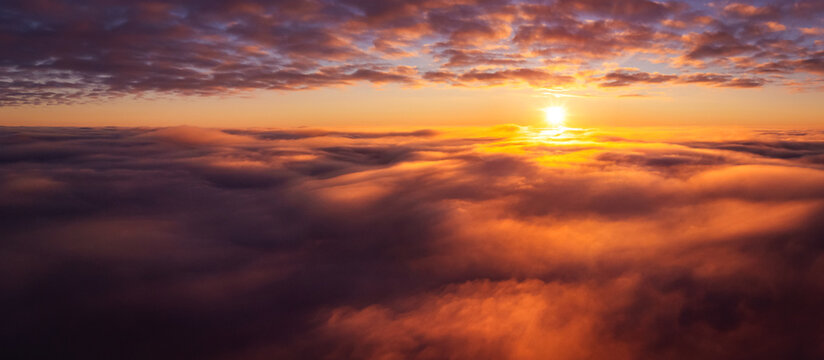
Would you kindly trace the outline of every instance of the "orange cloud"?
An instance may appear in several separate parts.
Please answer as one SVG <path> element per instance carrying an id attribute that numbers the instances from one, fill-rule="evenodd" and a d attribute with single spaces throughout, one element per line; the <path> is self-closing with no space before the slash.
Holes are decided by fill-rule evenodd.
<path id="1" fill-rule="evenodd" d="M 3 351 L 47 358 L 59 351 L 63 357 L 116 356 L 126 347 L 150 358 L 238 358 L 475 359 L 479 357 L 532 359 L 747 358 L 821 357 L 819 304 L 824 300 L 824 251 L 820 239 L 824 217 L 824 133 L 818 130 L 760 131 L 733 129 L 566 129 L 561 133 L 511 125 L 490 129 L 355 132 L 318 129 L 82 128 L 0 127 L 0 228 L 0 270 L 15 277 L 0 277 L 0 300 L 6 313 L 0 331 L 16 335 Z"/>
<path id="2" fill-rule="evenodd" d="M 822 56 L 814 18 L 824 11 L 815 1 L 776 2 L 760 5 L 733 3 L 714 6 L 692 2 L 635 0 L 539 1 L 479 0 L 453 1 L 427 0 L 405 1 L 232 1 L 205 4 L 189 0 L 171 4 L 155 2 L 94 1 L 84 8 L 65 0 L 31 3 L 15 1 L 3 5 L 0 50 L 7 55 L 0 65 L 0 106 L 63 104 L 105 100 L 123 96 L 172 95 L 218 96 L 257 90 L 303 90 L 352 85 L 362 82 L 423 86 L 444 83 L 459 86 L 483 86 L 527 83 L 531 86 L 563 85 L 566 79 L 577 77 L 576 87 L 599 87 L 605 83 L 578 73 L 607 70 L 599 65 L 607 62 L 635 68 L 644 73 L 671 72 L 680 77 L 711 67 L 713 72 L 735 79 L 722 86 L 745 88 L 766 85 L 816 88 Z M 546 64 L 558 66 L 551 75 L 522 75 L 546 72 Z M 782 64 L 781 71 L 762 72 L 768 64 Z M 398 73 L 392 69 L 416 67 L 417 73 Z M 645 81 L 617 82 L 614 86 L 628 86 Z M 461 69 L 452 81 L 443 74 Z M 749 78 L 743 74 L 760 72 L 762 79 Z M 651 64 L 664 64 L 670 68 L 664 71 Z M 750 62 L 734 61 L 730 58 L 749 58 Z"/>

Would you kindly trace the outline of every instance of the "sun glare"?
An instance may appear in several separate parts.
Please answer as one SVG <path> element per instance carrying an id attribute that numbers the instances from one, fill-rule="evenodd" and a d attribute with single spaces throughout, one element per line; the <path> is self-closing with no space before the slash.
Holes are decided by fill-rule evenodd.
<path id="1" fill-rule="evenodd" d="M 559 128 L 564 126 L 566 115 L 566 109 L 560 106 L 552 106 L 542 109 L 545 113 L 545 120 L 548 126 L 556 128 Z"/>

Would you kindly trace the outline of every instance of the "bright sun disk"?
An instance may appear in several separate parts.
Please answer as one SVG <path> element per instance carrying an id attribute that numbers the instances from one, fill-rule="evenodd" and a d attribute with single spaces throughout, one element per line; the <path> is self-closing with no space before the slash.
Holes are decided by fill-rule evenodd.
<path id="1" fill-rule="evenodd" d="M 548 126 L 558 128 L 563 126 L 565 121 L 566 115 L 566 109 L 560 106 L 552 106 L 542 109 L 545 113 L 545 120 Z"/>

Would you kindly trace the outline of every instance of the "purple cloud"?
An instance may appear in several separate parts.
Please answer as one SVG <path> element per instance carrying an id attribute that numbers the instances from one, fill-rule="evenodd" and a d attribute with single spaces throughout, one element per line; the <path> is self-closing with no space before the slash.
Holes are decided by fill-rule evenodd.
<path id="1" fill-rule="evenodd" d="M 477 74 L 547 73 L 553 79 L 577 78 L 586 86 L 589 71 L 603 62 L 638 54 L 671 66 L 680 75 L 713 65 L 715 73 L 742 79 L 747 72 L 760 72 L 769 78 L 763 83 L 792 85 L 820 80 L 820 38 L 814 16 L 821 9 L 814 0 L 756 5 L 733 3 L 711 7 L 696 2 L 610 1 L 577 1 L 533 2 L 499 0 L 433 1 L 238 1 L 210 2 L 120 1 L 96 0 L 80 4 L 63 0 L 6 1 L 0 9 L 0 93 L 0 105 L 47 104 L 92 101 L 146 93 L 198 95 L 226 94 L 253 89 L 300 90 L 368 82 L 379 84 L 425 85 L 432 82 L 448 82 L 462 87 L 522 83 L 523 77 L 486 76 L 490 81 L 481 80 Z M 439 74 L 461 70 L 450 80 Z M 534 86 L 544 86 L 544 81 L 526 81 Z M 780 68 L 780 74 L 763 70 Z"/>
<path id="2" fill-rule="evenodd" d="M 821 357 L 823 273 L 824 134 L 815 131 L 741 132 L 730 137 L 651 136 L 578 130 L 572 142 L 559 138 L 536 140 L 533 130 L 510 126 L 467 135 L 430 131 L 371 133 L 322 130 L 224 130 L 183 127 L 158 129 L 0 127 L 0 304 L 3 353 L 12 358 L 170 358 L 238 359 L 253 358 L 512 358 L 663 358 L 749 359 Z M 564 166 L 542 163 L 547 157 Z"/>

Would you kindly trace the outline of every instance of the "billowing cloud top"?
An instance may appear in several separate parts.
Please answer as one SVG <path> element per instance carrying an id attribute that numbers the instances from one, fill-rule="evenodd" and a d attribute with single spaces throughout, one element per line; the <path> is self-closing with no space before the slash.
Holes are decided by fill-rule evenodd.
<path id="1" fill-rule="evenodd" d="M 202 1 L 48 0 L 6 0 L 0 7 L 0 105 L 62 103 L 137 94 L 224 94 L 253 89 L 293 90 L 345 85 L 363 81 L 380 84 L 479 86 L 517 83 L 538 87 L 599 87 L 646 86 L 664 83 L 747 88 L 771 85 L 820 90 L 824 68 L 824 2 L 817 0 L 733 2 L 729 1 L 574 0 L 536 1 L 500 0 L 342 0 Z"/>
<path id="2" fill-rule="evenodd" d="M 316 129 L 255 131 L 188 128 L 0 128 L 0 352 L 8 359 L 798 359 L 824 359 L 824 133 L 809 131 L 725 131 L 629 133 L 570 129 L 562 134 L 506 125 L 489 131 L 360 133 Z"/>

